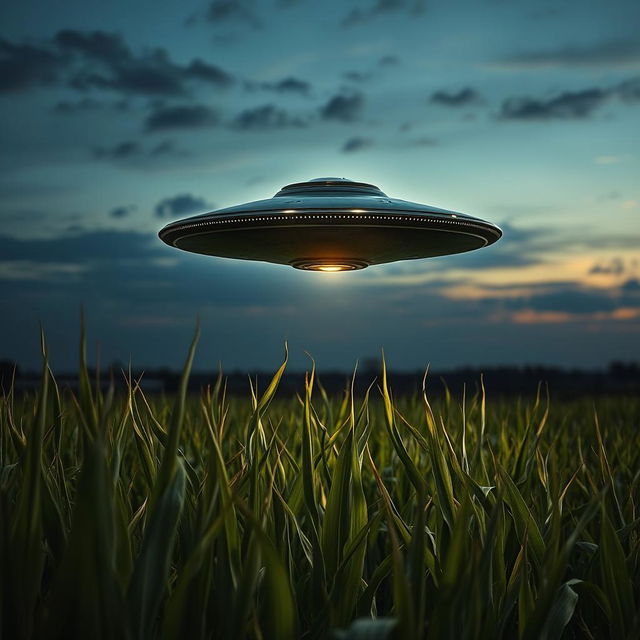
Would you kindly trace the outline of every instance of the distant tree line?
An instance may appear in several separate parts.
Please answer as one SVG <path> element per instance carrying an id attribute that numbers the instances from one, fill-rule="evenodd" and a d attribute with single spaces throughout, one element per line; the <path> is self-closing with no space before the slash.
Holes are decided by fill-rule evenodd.
<path id="1" fill-rule="evenodd" d="M 476 367 L 463 367 L 440 372 L 430 371 L 427 378 L 427 388 L 430 395 L 440 395 L 448 390 L 457 396 L 465 392 L 471 396 L 480 390 L 482 380 L 490 395 L 512 395 L 535 394 L 539 385 L 547 385 L 556 396 L 563 396 L 635 393 L 640 392 L 640 363 L 632 362 L 613 361 L 603 370 L 592 370 L 536 365 Z M 141 387 L 148 393 L 160 392 L 171 393 L 177 389 L 181 371 L 163 367 L 158 369 L 135 370 L 131 372 L 133 380 L 140 380 Z M 37 388 L 41 372 L 23 371 L 16 363 L 8 360 L 0 360 L 0 386 L 6 392 L 14 382 L 17 392 Z M 235 371 L 223 373 L 228 394 L 246 394 L 249 388 L 249 378 L 260 390 L 267 387 L 273 372 L 265 371 Z M 421 392 L 424 371 L 388 371 L 389 384 L 397 396 Z M 94 369 L 89 371 L 91 377 L 105 387 L 112 381 L 117 389 L 125 389 L 128 373 L 122 365 L 116 363 L 99 372 Z M 327 371 L 318 373 L 319 382 L 329 394 L 342 392 L 350 382 L 353 372 L 341 371 Z M 363 393 L 368 386 L 380 378 L 379 362 L 368 358 L 356 375 L 355 393 Z M 303 389 L 305 375 L 300 371 L 286 371 L 279 386 L 279 395 L 294 395 Z M 214 383 L 219 373 L 214 371 L 191 373 L 189 389 L 195 391 Z M 77 388 L 77 372 L 55 373 L 61 387 Z"/>

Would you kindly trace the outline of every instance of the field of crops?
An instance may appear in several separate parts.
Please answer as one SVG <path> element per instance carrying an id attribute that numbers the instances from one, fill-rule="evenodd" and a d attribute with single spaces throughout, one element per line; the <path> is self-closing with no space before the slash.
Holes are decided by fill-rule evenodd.
<path id="1" fill-rule="evenodd" d="M 59 389 L 45 361 L 38 397 L 5 391 L 0 408 L 0 547 L 3 638 L 257 639 L 316 638 L 540 639 L 583 638 L 620 640 L 640 638 L 640 398 L 618 398 L 553 402 L 542 387 L 537 400 L 496 400 L 487 392 L 429 402 L 429 377 L 425 397 L 395 398 L 383 374 L 363 397 L 325 395 L 319 377 L 310 370 L 302 397 L 278 398 L 277 389 L 286 361 L 266 389 L 247 388 L 246 398 L 226 397 L 222 377 L 196 397 L 185 392 L 195 343 L 187 360 L 181 392 L 172 397 L 146 397 L 132 379 L 126 395 L 105 392 L 89 378 L 82 355 L 79 393 Z"/>

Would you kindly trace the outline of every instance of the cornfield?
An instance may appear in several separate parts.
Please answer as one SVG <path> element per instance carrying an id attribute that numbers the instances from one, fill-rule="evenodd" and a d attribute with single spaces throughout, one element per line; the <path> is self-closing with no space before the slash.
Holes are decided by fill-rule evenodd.
<path id="1" fill-rule="evenodd" d="M 82 335 L 78 392 L 60 389 L 48 364 L 45 340 L 41 386 L 37 395 L 6 390 L 0 404 L 0 537 L 2 628 L 5 639 L 245 639 L 540 639 L 579 638 L 622 640 L 640 639 L 640 439 L 638 398 L 582 398 L 555 404 L 542 386 L 532 400 L 492 400 L 490 388 L 461 398 L 448 395 L 430 404 L 428 375 L 423 396 L 395 398 L 384 369 L 365 394 L 356 396 L 348 383 L 342 396 L 329 398 L 310 362 L 303 393 L 292 399 L 276 397 L 287 358 L 263 391 L 247 383 L 247 398 L 227 397 L 222 374 L 197 397 L 186 392 L 197 336 L 189 351 L 179 392 L 172 397 L 145 396 L 138 381 L 128 375 L 127 394 L 106 390 L 89 376 Z"/>

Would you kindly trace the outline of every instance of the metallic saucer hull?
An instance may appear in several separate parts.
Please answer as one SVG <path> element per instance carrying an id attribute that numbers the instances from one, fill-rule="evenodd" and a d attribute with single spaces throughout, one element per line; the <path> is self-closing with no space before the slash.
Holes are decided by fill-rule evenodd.
<path id="1" fill-rule="evenodd" d="M 503 234 L 495 225 L 467 215 L 390 198 L 371 185 L 332 179 L 333 183 L 300 183 L 286 187 L 273 198 L 216 211 L 168 224 L 158 235 L 165 243 L 183 250 L 208 255 L 285 264 L 300 268 L 309 268 L 303 265 L 340 263 L 351 269 L 401 260 L 417 259 L 471 251 L 495 243 Z"/>

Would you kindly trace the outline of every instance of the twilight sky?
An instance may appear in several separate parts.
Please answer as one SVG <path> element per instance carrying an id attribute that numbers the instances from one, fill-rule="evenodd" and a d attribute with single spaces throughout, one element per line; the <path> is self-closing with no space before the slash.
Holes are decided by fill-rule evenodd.
<path id="1" fill-rule="evenodd" d="M 376 356 L 382 346 L 393 369 L 534 363 L 597 367 L 613 359 L 640 360 L 640 4 L 635 0 L 547 1 L 447 0 L 215 0 L 209 3 L 75 0 L 3 4 L 0 43 L 0 356 L 34 368 L 39 361 L 38 324 L 43 322 L 56 369 L 76 368 L 79 306 L 85 306 L 91 344 L 99 342 L 102 362 L 132 360 L 136 366 L 178 366 L 183 359 L 198 314 L 203 328 L 197 368 L 275 368 L 288 339 L 293 369 L 307 365 L 306 349 L 322 369 L 351 368 L 357 358 Z M 469 213 L 501 225 L 505 235 L 498 245 L 465 255 L 404 262 L 343 274 L 314 274 L 280 266 L 192 256 L 163 245 L 155 234 L 168 220 L 273 195 L 282 185 L 328 175 L 374 183 L 391 196 Z"/>

